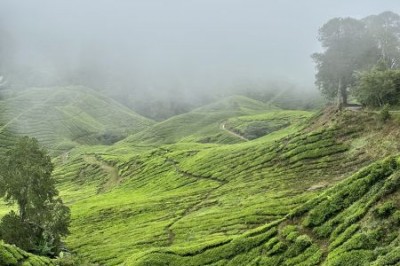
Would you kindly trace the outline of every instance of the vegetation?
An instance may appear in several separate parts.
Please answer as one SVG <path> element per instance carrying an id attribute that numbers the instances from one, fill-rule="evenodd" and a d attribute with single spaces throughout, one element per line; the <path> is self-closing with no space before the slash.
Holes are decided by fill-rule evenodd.
<path id="1" fill-rule="evenodd" d="M 0 109 L 5 115 L 1 120 L 0 154 L 4 162 L 4 169 L 15 169 L 1 174 L 15 178 L 2 178 L 2 193 L 6 200 L 0 204 L 0 237 L 6 241 L 34 253 L 55 257 L 62 248 L 61 237 L 67 234 L 69 211 L 58 198 L 56 187 L 71 210 L 70 234 L 65 238 L 66 245 L 73 253 L 63 253 L 51 260 L 33 255 L 4 243 L 0 244 L 4 264 L 17 265 L 28 261 L 33 265 L 167 265 L 385 265 L 399 263 L 400 241 L 397 234 L 400 223 L 399 125 L 400 117 L 392 110 L 398 103 L 398 15 L 386 12 L 359 20 L 348 18 L 334 18 L 320 29 L 320 40 L 325 50 L 312 56 L 317 64 L 317 84 L 327 98 L 341 97 L 341 103 L 346 104 L 349 91 L 359 103 L 372 108 L 381 107 L 379 112 L 357 112 L 329 107 L 319 112 L 281 109 L 286 106 L 296 108 L 287 92 L 254 92 L 253 99 L 242 96 L 232 96 L 187 112 L 187 108 L 160 106 L 160 109 L 173 110 L 165 117 L 180 113 L 163 121 L 155 122 L 140 116 L 106 97 L 82 87 L 40 89 L 9 94 L 0 103 Z M 18 136 L 23 134 L 34 136 L 55 155 L 54 181 L 50 176 L 54 166 L 35 140 L 24 138 L 22 148 L 8 149 Z M 36 150 L 35 162 L 43 162 L 26 170 L 18 165 L 29 165 L 29 153 Z M 29 178 L 19 179 L 24 171 L 30 173 Z M 14 189 L 23 187 L 27 179 L 30 183 L 26 190 Z M 21 191 L 29 191 L 25 198 L 21 196 Z M 44 113 L 49 113 L 46 120 L 41 119 Z M 34 181 L 36 176 L 46 178 Z M 42 212 L 34 211 L 40 205 Z"/>
<path id="2" fill-rule="evenodd" d="M 375 16 L 369 16 L 360 20 L 349 18 L 333 18 L 321 27 L 319 34 L 319 39 L 324 49 L 324 53 L 316 53 L 312 55 L 317 67 L 316 84 L 327 98 L 333 99 L 335 97 L 339 97 L 339 104 L 347 105 L 348 97 L 348 91 L 355 87 L 355 95 L 360 102 L 367 105 L 376 106 L 380 106 L 386 103 L 390 104 L 394 101 L 398 101 L 397 96 L 396 87 L 398 84 L 397 78 L 398 74 L 396 70 L 400 65 L 400 54 L 398 50 L 400 43 L 400 16 L 391 12 L 384 12 Z M 389 71 L 381 71 L 374 69 L 375 66 L 382 65 Z M 360 75 L 355 75 L 360 72 L 364 72 Z"/>
<path id="3" fill-rule="evenodd" d="M 8 84 L 1 75 L 2 97 L 0 105 L 0 265 L 62 266 L 93 265 L 220 265 L 301 265 L 305 266 L 366 265 L 400 265 L 400 113 L 397 109 L 400 103 L 400 16 L 390 11 L 360 19 L 346 18 L 333 18 L 321 27 L 318 35 L 324 51 L 312 55 L 317 67 L 316 84 L 327 99 L 338 98 L 339 107 L 347 105 L 350 98 L 358 105 L 338 108 L 332 104 L 319 111 L 313 110 L 321 101 L 310 100 L 312 93 L 295 98 L 290 84 L 265 89 L 263 84 L 237 89 L 243 94 L 226 97 L 210 104 L 210 99 L 187 100 L 191 105 L 183 104 L 185 95 L 174 95 L 165 102 L 152 99 L 156 107 L 124 95 L 125 104 L 136 103 L 136 107 L 157 122 L 137 114 L 130 109 L 99 93 L 81 86 L 9 90 L 12 86 L 21 87 L 29 79 L 28 75 L 21 78 L 21 83 Z M 93 79 L 89 84 L 97 84 L 127 73 L 96 79 L 95 73 L 103 72 L 95 67 L 87 72 L 65 73 L 66 78 L 78 82 Z M 141 82 L 129 80 L 126 86 L 139 87 Z M 187 84 L 184 77 L 176 87 Z"/>
<path id="4" fill-rule="evenodd" d="M 43 266 L 49 266 L 56 265 L 49 258 L 37 256 L 29 253 L 9 244 L 6 244 L 0 241 L 0 265 L 20 265 Z"/>
<path id="5" fill-rule="evenodd" d="M 62 246 L 61 237 L 67 236 L 70 216 L 69 208 L 64 205 L 61 199 L 57 197 L 58 193 L 54 180 L 51 176 L 53 169 L 53 165 L 49 157 L 44 150 L 40 149 L 37 140 L 27 137 L 23 137 L 17 142 L 15 146 L 6 153 L 6 158 L 1 167 L 0 186 L 0 196 L 4 197 L 5 201 L 9 203 L 15 203 L 18 209 L 18 213 L 12 211 L 4 216 L 1 220 L 0 227 L 0 238 L 8 243 L 16 245 L 24 250 L 43 255 L 54 255 L 59 253 Z"/>
<path id="6" fill-rule="evenodd" d="M 386 104 L 393 105 L 399 104 L 400 98 L 400 69 L 381 69 L 377 68 L 369 71 L 361 72 L 358 77 L 357 86 L 354 86 L 353 93 L 357 100 L 362 104 L 366 106 L 377 107 L 381 107 Z"/>
<path id="7" fill-rule="evenodd" d="M 124 138 L 129 134 L 141 131 L 154 123 L 152 121 L 137 114 L 113 100 L 85 87 L 72 86 L 70 87 L 38 88 L 32 88 L 26 91 L 9 93 L 3 91 L 0 106 L 2 118 L 0 132 L 8 139 L 10 144 L 15 141 L 12 136 L 28 135 L 37 138 L 39 142 L 47 147 L 51 155 L 62 154 L 79 145 L 111 144 Z"/>
<path id="8" fill-rule="evenodd" d="M 66 246 L 82 258 L 66 256 L 50 263 L 69 265 L 84 265 L 90 263 L 104 265 L 202 265 L 206 264 L 217 265 L 296 265 L 343 264 L 345 260 L 360 258 L 365 261 L 379 263 L 396 260 L 396 253 L 391 252 L 398 242 L 392 237 L 379 237 L 380 232 L 395 232 L 400 220 L 397 202 L 397 157 L 379 161 L 381 157 L 399 153 L 397 142 L 399 135 L 396 112 L 386 123 L 380 123 L 379 114 L 347 111 L 339 112 L 329 108 L 317 114 L 301 111 L 287 111 L 243 97 L 232 97 L 153 125 L 113 145 L 81 145 L 54 159 L 56 184 L 65 202 L 71 209 L 71 233 L 66 239 Z M 253 125 L 267 125 L 271 130 L 251 141 L 246 141 L 224 129 L 221 124 L 231 131 L 248 136 Z M 10 142 L 8 130 L 0 138 L 1 143 Z M 2 217 L 6 217 L 6 206 L 1 206 Z M 384 227 L 370 228 L 367 224 L 380 224 Z M 14 206 L 14 214 L 19 209 Z M 368 246 L 359 246 L 361 242 Z"/>

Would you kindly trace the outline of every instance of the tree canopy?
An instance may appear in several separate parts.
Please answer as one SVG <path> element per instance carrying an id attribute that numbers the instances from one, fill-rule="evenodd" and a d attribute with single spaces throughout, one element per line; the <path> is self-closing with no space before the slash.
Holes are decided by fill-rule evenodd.
<path id="1" fill-rule="evenodd" d="M 380 107 L 386 104 L 394 105 L 399 103 L 400 97 L 400 69 L 387 69 L 385 70 L 377 68 L 371 69 L 373 70 L 363 72 L 357 75 L 358 79 L 357 85 L 354 87 L 352 92 L 359 102 L 364 105 L 374 107 Z"/>
<path id="2" fill-rule="evenodd" d="M 320 28 L 318 38 L 324 51 L 320 53 L 315 53 L 311 56 L 316 64 L 316 84 L 322 93 L 329 99 L 338 98 L 340 104 L 347 104 L 348 92 L 357 85 L 360 79 L 359 73 L 371 70 L 378 64 L 384 62 L 387 68 L 393 69 L 399 67 L 400 61 L 400 16 L 392 12 L 385 12 L 378 15 L 370 16 L 360 20 L 352 18 L 334 18 L 330 20 Z M 359 90 L 366 86 L 358 86 Z M 362 95 L 358 89 L 357 95 Z"/>
<path id="3" fill-rule="evenodd" d="M 14 204 L 18 207 L 18 212 L 12 211 L 3 217 L 0 224 L 0 238 L 9 243 L 14 244 L 25 250 L 44 255 L 53 255 L 59 252 L 61 247 L 61 237 L 68 234 L 68 227 L 70 219 L 70 213 L 69 208 L 64 205 L 62 201 L 58 196 L 58 192 L 55 186 L 55 182 L 51 175 L 53 170 L 53 165 L 45 150 L 41 149 L 36 139 L 27 137 L 23 137 L 17 141 L 14 147 L 7 152 L 5 160 L 1 163 L 0 184 L 0 195 L 7 203 Z"/>

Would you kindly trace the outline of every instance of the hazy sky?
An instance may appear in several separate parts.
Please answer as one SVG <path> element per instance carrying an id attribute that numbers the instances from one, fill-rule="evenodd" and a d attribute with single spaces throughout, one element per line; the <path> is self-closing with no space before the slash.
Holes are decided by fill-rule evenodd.
<path id="1" fill-rule="evenodd" d="M 191 90 L 199 90 L 233 86 L 239 82 L 275 79 L 283 79 L 304 86 L 313 86 L 314 67 L 309 55 L 320 49 L 316 38 L 319 27 L 332 17 L 343 17 L 350 16 L 359 18 L 389 10 L 400 14 L 400 0 L 213 0 L 28 0 L 0 0 L 0 26 L 11 34 L 15 48 L 16 58 L 20 63 L 53 69 L 55 73 L 84 66 L 101 68 L 113 79 L 120 79 L 134 88 L 143 90 L 182 87 Z"/>

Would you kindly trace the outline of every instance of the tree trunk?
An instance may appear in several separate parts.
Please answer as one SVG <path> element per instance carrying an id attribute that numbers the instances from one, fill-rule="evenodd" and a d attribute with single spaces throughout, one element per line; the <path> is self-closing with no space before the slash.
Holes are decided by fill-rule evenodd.
<path id="1" fill-rule="evenodd" d="M 342 87 L 341 90 L 342 104 L 343 106 L 347 106 L 348 102 L 347 89 L 348 88 Z"/>
<path id="2" fill-rule="evenodd" d="M 338 109 L 342 109 L 343 107 L 347 105 L 347 89 L 342 84 L 342 80 L 340 77 L 339 81 L 337 95 L 338 99 L 337 106 L 338 104 Z"/>
<path id="3" fill-rule="evenodd" d="M 337 94 L 337 105 L 338 109 L 342 109 L 342 95 L 341 82 L 342 84 L 341 79 L 339 79 L 338 89 Z"/>

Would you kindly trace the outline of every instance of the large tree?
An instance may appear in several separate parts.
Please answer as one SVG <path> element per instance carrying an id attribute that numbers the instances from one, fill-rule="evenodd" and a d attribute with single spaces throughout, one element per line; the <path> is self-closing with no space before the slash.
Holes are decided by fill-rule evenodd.
<path id="1" fill-rule="evenodd" d="M 316 84 L 321 91 L 327 98 L 332 99 L 338 96 L 339 104 L 347 104 L 348 95 L 348 91 L 355 81 L 354 72 L 371 67 L 377 60 L 377 48 L 372 37 L 368 32 L 364 22 L 351 18 L 334 18 L 329 21 L 320 28 L 319 33 L 319 40 L 324 50 L 322 53 L 316 53 L 311 56 L 316 64 L 317 71 L 316 78 Z"/>
<path id="2" fill-rule="evenodd" d="M 398 14 L 388 11 L 387 11 L 377 15 L 372 15 L 367 17 L 362 20 L 366 25 L 368 32 L 373 38 L 377 47 L 379 52 L 380 62 L 385 62 L 387 68 L 391 69 L 400 67 L 400 17 Z"/>
<path id="3" fill-rule="evenodd" d="M 36 139 L 27 137 L 20 138 L 15 146 L 6 153 L 6 159 L 1 163 L 0 184 L 0 196 L 4 197 L 5 201 L 12 204 L 16 204 L 17 212 L 11 212 L 2 218 L 0 225 L 0 238 L 9 243 L 14 244 L 26 250 L 45 255 L 53 255 L 59 252 L 61 247 L 61 237 L 68 234 L 68 227 L 70 219 L 70 213 L 69 208 L 64 205 L 62 201 L 58 196 L 58 192 L 55 186 L 55 182 L 51 175 L 53 170 L 53 165 L 45 150 L 41 149 Z"/>

